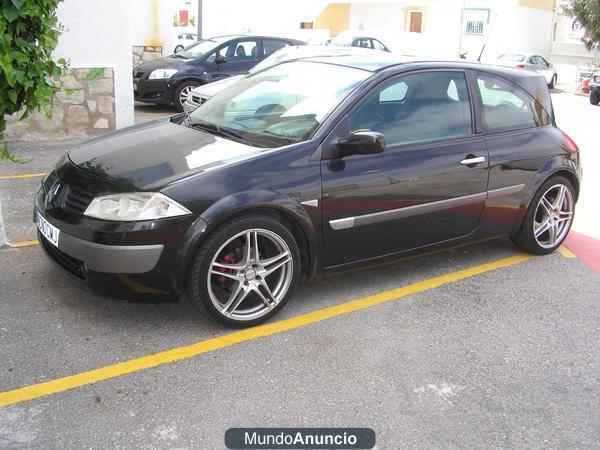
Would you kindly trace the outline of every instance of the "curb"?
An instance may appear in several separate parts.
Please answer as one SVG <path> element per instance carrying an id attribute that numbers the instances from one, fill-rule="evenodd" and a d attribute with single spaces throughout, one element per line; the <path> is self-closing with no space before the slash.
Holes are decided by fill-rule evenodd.
<path id="1" fill-rule="evenodd" d="M 575 231 L 570 231 L 563 245 L 594 271 L 598 274 L 600 274 L 600 240 Z"/>
<path id="2" fill-rule="evenodd" d="M 5 246 L 7 243 L 5 230 L 2 218 L 2 214 L 1 201 L 0 203 L 0 248 Z"/>

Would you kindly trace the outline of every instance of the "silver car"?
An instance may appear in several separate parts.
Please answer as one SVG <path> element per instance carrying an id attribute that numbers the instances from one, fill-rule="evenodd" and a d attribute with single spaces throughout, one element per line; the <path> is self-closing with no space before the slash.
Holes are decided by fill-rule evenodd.
<path id="1" fill-rule="evenodd" d="M 304 58 L 340 56 L 347 54 L 355 55 L 360 54 L 372 55 L 374 50 L 366 50 L 362 51 L 355 48 L 351 48 L 323 46 L 303 45 L 285 47 L 277 51 L 252 68 L 248 73 L 251 74 L 261 71 L 281 62 Z M 189 113 L 205 102 L 214 95 L 247 75 L 247 74 L 242 74 L 213 82 L 194 88 L 190 93 L 183 105 L 184 111 Z"/>
<path id="2" fill-rule="evenodd" d="M 525 53 L 506 53 L 500 55 L 495 62 L 498 65 L 513 67 L 533 71 L 538 73 L 544 76 L 549 88 L 552 89 L 555 87 L 557 80 L 557 74 L 553 65 L 540 55 Z"/>

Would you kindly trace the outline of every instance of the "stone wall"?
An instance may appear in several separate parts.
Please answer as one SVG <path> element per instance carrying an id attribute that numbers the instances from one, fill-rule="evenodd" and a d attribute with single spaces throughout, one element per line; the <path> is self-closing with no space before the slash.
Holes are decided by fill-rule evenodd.
<path id="1" fill-rule="evenodd" d="M 134 67 L 138 64 L 145 62 L 152 61 L 158 59 L 162 57 L 162 46 L 153 46 L 137 45 L 132 47 L 132 55 L 133 59 L 132 62 Z"/>
<path id="2" fill-rule="evenodd" d="M 109 130 L 115 129 L 115 116 L 114 77 L 112 68 L 71 68 L 65 75 L 60 77 L 55 81 L 59 89 L 56 93 L 51 118 L 47 118 L 44 114 L 36 111 L 31 116 L 24 120 L 18 122 L 16 114 L 8 117 L 6 131 L 4 137 L 7 141 L 23 140 L 28 141 L 47 139 L 76 138 L 83 138 L 96 135 Z"/>

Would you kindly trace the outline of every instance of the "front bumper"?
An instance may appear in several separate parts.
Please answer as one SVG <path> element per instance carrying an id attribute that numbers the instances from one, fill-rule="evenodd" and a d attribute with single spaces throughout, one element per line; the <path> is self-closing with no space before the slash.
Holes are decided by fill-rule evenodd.
<path id="1" fill-rule="evenodd" d="M 173 101 L 173 85 L 164 79 L 153 80 L 143 79 L 134 79 L 134 100 L 136 101 L 148 103 L 170 105 Z"/>
<path id="2" fill-rule="evenodd" d="M 162 301 L 177 300 L 183 291 L 184 265 L 190 240 L 188 233 L 194 224 L 205 224 L 202 219 L 192 216 L 186 216 L 142 222 L 110 222 L 86 217 L 63 208 L 58 201 L 48 201 L 45 189 L 40 186 L 35 197 L 35 209 L 52 225 L 60 230 L 57 247 L 38 232 L 38 237 L 42 248 L 50 259 L 81 285 L 104 296 L 127 299 Z M 81 179 L 79 187 L 94 184 L 88 179 L 91 175 L 67 163 L 59 171 L 59 183 L 73 183 L 75 179 Z M 56 199 L 60 201 L 60 192 L 66 184 L 59 188 Z M 67 175 L 61 180 L 60 175 Z"/>

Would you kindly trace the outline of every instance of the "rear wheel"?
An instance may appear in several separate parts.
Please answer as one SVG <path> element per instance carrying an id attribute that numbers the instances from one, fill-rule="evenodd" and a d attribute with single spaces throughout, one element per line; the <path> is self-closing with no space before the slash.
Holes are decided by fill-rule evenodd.
<path id="1" fill-rule="evenodd" d="M 600 102 L 600 93 L 599 93 L 596 91 L 590 93 L 589 100 L 592 105 L 598 105 Z"/>
<path id="2" fill-rule="evenodd" d="M 276 314 L 287 302 L 298 282 L 301 267 L 299 250 L 292 234 L 283 224 L 271 218 L 258 215 L 248 215 L 231 220 L 213 232 L 200 249 L 191 264 L 186 283 L 186 291 L 193 304 L 202 306 L 217 319 L 229 325 L 240 327 L 252 326 L 262 322 Z"/>
<path id="3" fill-rule="evenodd" d="M 179 111 L 183 111 L 183 105 L 187 99 L 187 97 L 191 92 L 194 88 L 200 86 L 200 83 L 195 81 L 183 81 L 176 89 L 174 95 L 173 101 L 175 108 Z"/>
<path id="4" fill-rule="evenodd" d="M 181 45 L 177 45 L 174 50 L 174 53 L 178 53 L 179 51 L 183 50 L 184 47 Z"/>
<path id="5" fill-rule="evenodd" d="M 553 177 L 545 182 L 540 188 L 534 197 L 528 209 L 522 224 L 516 235 L 511 238 L 515 244 L 527 251 L 536 254 L 549 254 L 561 245 L 569 231 L 573 220 L 575 207 L 575 198 L 574 189 L 570 181 L 563 177 Z"/>

